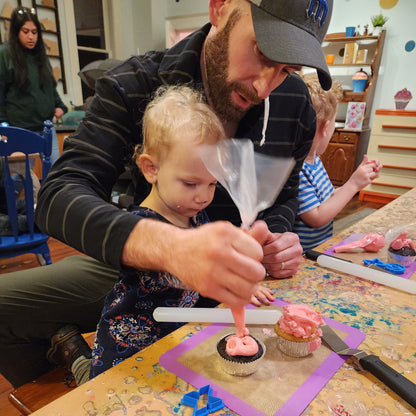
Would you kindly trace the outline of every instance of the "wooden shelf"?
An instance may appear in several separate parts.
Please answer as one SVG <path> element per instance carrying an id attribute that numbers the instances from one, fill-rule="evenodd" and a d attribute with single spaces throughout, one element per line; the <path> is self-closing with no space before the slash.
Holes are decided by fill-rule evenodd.
<path id="1" fill-rule="evenodd" d="M 363 36 L 357 36 L 349 37 L 343 36 L 338 33 L 333 33 L 335 34 L 329 34 L 324 38 L 323 42 L 350 42 L 357 41 L 374 40 L 379 38 L 380 37 L 375 35 Z"/>
<path id="2" fill-rule="evenodd" d="M 346 37 L 344 32 L 327 35 L 322 45 L 324 53 L 334 55 L 335 59 L 334 64 L 328 66 L 334 79 L 346 84 L 346 78 L 351 79 L 353 70 L 347 68 L 359 68 L 366 67 L 369 77 L 365 90 L 361 92 L 353 92 L 348 82 L 348 89 L 343 90 L 343 105 L 352 102 L 366 102 L 366 107 L 361 130 L 336 129 L 326 150 L 321 158 L 332 182 L 336 186 L 341 186 L 346 182 L 362 160 L 367 150 L 370 134 L 369 124 L 384 44 L 386 33 L 385 29 L 380 35 Z M 365 63 L 344 64 L 341 49 L 346 43 L 355 42 L 359 44 L 359 49 L 367 49 L 367 57 Z"/>

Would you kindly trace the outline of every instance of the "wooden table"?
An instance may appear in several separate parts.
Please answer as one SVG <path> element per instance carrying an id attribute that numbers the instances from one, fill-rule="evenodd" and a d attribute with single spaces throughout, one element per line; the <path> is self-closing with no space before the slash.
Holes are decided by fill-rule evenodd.
<path id="1" fill-rule="evenodd" d="M 265 281 L 265 285 L 272 288 L 277 298 L 294 303 L 304 303 L 319 311 L 325 316 L 360 329 L 367 335 L 360 347 L 367 352 L 375 354 L 397 371 L 416 383 L 416 296 L 351 276 L 321 268 L 311 260 L 303 259 L 297 275 L 290 279 Z M 201 324 L 189 323 L 127 360 L 34 413 L 39 416 L 76 415 L 192 415 L 192 409 L 179 405 L 182 395 L 196 388 L 163 368 L 159 363 L 159 356 L 205 327 Z M 310 416 L 336 414 L 329 411 L 329 404 L 336 399 L 353 401 L 362 412 L 353 414 L 375 416 L 416 415 L 416 410 L 406 403 L 369 373 L 358 371 L 348 359 L 315 398 L 302 414 Z M 323 251 L 343 240 L 354 233 L 385 232 L 392 227 L 416 221 L 416 187 L 320 246 L 318 250 Z M 234 415 L 224 409 L 213 414 L 220 415 Z M 415 273 L 410 279 L 416 280 Z"/>

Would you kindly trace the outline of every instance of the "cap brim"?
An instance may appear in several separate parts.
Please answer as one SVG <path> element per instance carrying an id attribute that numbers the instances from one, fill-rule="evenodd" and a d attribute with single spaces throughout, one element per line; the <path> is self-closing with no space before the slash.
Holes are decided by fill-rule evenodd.
<path id="1" fill-rule="evenodd" d="M 257 42 L 262 53 L 269 59 L 280 63 L 305 66 L 317 69 L 319 81 L 323 89 L 328 90 L 331 88 L 332 80 L 321 45 L 317 38 L 303 29 L 272 16 L 266 12 L 252 4 L 251 5 L 252 19 Z"/>

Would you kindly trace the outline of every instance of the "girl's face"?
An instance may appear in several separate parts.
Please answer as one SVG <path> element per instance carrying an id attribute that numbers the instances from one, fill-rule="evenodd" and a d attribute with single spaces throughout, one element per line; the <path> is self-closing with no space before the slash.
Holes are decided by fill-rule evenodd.
<path id="1" fill-rule="evenodd" d="M 212 201 L 215 192 L 217 181 L 208 171 L 201 159 L 199 153 L 200 145 L 196 143 L 194 138 L 190 137 L 189 139 L 173 144 L 167 155 L 163 156 L 158 163 L 157 179 L 154 185 L 157 192 L 159 207 L 155 210 L 174 223 L 178 224 L 185 223 L 189 223 L 189 219 L 208 206 Z"/>
<path id="2" fill-rule="evenodd" d="M 20 42 L 23 47 L 28 49 L 32 49 L 36 46 L 38 38 L 38 33 L 36 25 L 31 21 L 26 21 L 22 26 L 19 32 L 18 37 Z"/>

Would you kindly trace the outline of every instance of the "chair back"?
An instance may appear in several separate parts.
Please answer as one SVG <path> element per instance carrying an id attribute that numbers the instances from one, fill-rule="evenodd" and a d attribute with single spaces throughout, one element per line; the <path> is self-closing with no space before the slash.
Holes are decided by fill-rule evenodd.
<path id="1" fill-rule="evenodd" d="M 9 126 L 0 125 L 0 155 L 3 159 L 5 167 L 4 178 L 4 185 L 7 207 L 7 213 L 11 227 L 12 236 L 0 236 L 0 257 L 13 257 L 28 252 L 44 255 L 46 264 L 51 264 L 47 242 L 48 236 L 42 233 L 36 232 L 34 218 L 34 198 L 32 174 L 30 166 L 30 154 L 39 154 L 42 161 L 42 179 L 46 178 L 51 165 L 50 158 L 52 147 L 52 133 L 53 123 L 45 120 L 43 133 L 39 134 L 25 129 Z M 28 233 L 19 233 L 18 221 L 19 217 L 18 206 L 18 198 L 16 197 L 15 182 L 12 177 L 13 169 L 11 159 L 16 157 L 16 155 L 10 156 L 19 151 L 25 167 L 23 181 L 24 196 Z"/>

